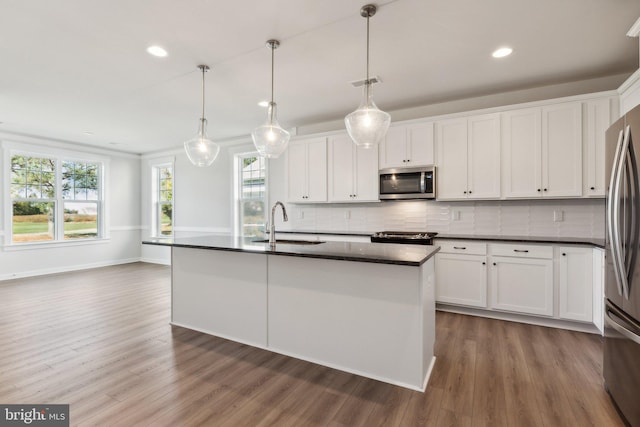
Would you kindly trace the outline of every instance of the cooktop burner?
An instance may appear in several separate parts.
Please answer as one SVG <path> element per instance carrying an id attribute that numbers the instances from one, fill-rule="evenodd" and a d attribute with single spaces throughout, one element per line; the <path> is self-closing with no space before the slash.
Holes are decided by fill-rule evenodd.
<path id="1" fill-rule="evenodd" d="M 395 243 L 418 244 L 428 245 L 432 244 L 432 238 L 438 233 L 432 232 L 416 232 L 394 231 L 384 231 L 375 233 L 371 237 L 371 242 L 388 243 Z"/>

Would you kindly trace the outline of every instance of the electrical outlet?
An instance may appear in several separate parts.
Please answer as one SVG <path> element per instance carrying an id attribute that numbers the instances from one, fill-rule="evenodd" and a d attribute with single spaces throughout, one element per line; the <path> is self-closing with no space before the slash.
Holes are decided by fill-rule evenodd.
<path id="1" fill-rule="evenodd" d="M 344 213 L 344 219 L 348 220 L 352 217 L 351 216 L 350 210 L 346 210 Z"/>
<path id="2" fill-rule="evenodd" d="M 564 212 L 561 210 L 555 210 L 554 213 L 554 222 L 562 222 L 564 219 Z"/>
<path id="3" fill-rule="evenodd" d="M 460 219 L 460 211 L 458 210 L 452 210 L 451 213 L 451 220 L 454 221 L 459 221 Z"/>
<path id="4" fill-rule="evenodd" d="M 297 219 L 304 219 L 304 212 L 303 210 L 299 210 L 297 215 Z"/>

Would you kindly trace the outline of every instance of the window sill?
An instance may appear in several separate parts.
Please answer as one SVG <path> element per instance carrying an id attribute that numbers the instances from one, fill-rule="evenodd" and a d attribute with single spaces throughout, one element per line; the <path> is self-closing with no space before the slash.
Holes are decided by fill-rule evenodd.
<path id="1" fill-rule="evenodd" d="M 78 246 L 94 245 L 99 244 L 106 244 L 110 242 L 110 238 L 102 238 L 98 239 L 88 239 L 80 241 L 59 241 L 45 242 L 23 243 L 7 244 L 3 246 L 3 251 L 20 251 L 24 250 L 47 249 Z"/>

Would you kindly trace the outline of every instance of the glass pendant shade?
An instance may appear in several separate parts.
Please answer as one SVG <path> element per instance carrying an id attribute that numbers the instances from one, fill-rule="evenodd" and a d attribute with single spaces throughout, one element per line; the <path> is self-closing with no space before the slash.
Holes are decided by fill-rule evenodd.
<path id="1" fill-rule="evenodd" d="M 345 123 L 347 131 L 349 135 L 356 145 L 365 148 L 371 148 L 379 144 L 385 136 L 390 125 L 390 115 L 382 110 L 378 109 L 373 100 L 371 84 L 365 83 L 363 91 L 363 97 L 359 108 L 345 117 Z"/>
<path id="2" fill-rule="evenodd" d="M 189 140 L 184 142 L 185 150 L 188 158 L 193 165 L 200 167 L 206 167 L 211 165 L 216 159 L 220 150 L 220 145 L 209 139 L 206 133 L 206 119 L 200 119 L 200 124 L 198 132 L 196 136 Z"/>
<path id="3" fill-rule="evenodd" d="M 277 158 L 286 150 L 290 137 L 290 133 L 281 127 L 277 120 L 276 103 L 270 101 L 268 109 L 268 116 L 266 121 L 263 125 L 256 127 L 252 133 L 252 138 L 255 146 L 260 155 L 267 158 Z"/>
<path id="4" fill-rule="evenodd" d="M 358 109 L 349 114 L 345 118 L 345 124 L 348 134 L 357 146 L 365 148 L 371 148 L 377 146 L 385 136 L 390 124 L 390 115 L 382 110 L 378 109 L 373 100 L 372 81 L 369 75 L 369 21 L 370 17 L 374 16 L 377 10 L 376 6 L 372 4 L 367 4 L 361 8 L 360 15 L 366 19 L 366 79 L 364 80 L 362 100 Z M 377 78 L 373 81 L 380 81 Z"/>

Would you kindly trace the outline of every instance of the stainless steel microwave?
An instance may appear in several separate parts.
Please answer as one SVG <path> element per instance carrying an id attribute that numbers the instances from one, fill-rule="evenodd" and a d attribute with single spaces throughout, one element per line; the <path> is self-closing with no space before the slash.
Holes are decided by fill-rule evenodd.
<path id="1" fill-rule="evenodd" d="M 422 199 L 434 199 L 436 187 L 435 166 L 428 166 L 426 167 L 381 169 L 379 172 L 379 200 L 385 200 Z"/>

